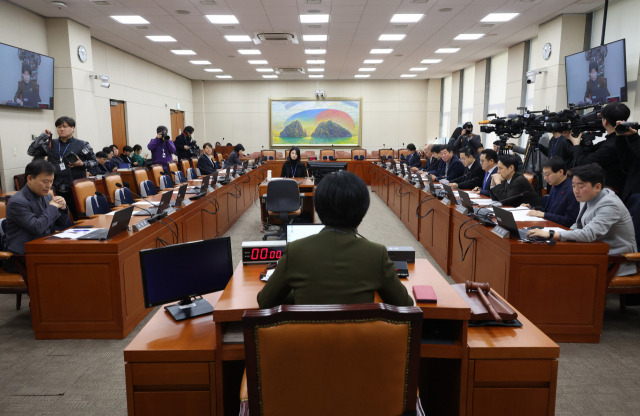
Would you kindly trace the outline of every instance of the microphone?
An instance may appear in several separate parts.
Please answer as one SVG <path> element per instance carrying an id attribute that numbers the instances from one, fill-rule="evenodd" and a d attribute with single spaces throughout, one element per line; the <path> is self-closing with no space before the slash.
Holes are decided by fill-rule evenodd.
<path id="1" fill-rule="evenodd" d="M 523 192 L 521 193 L 504 199 L 496 202 L 500 203 L 501 205 L 508 201 L 511 201 L 524 196 L 526 194 Z"/>
<path id="2" fill-rule="evenodd" d="M 139 208 L 144 211 L 145 211 L 149 214 L 151 218 L 149 220 L 150 223 L 155 221 L 157 219 L 153 217 L 157 217 L 158 213 L 153 213 L 147 209 L 142 207 L 137 207 Z M 155 206 L 155 203 L 142 196 L 137 194 L 129 189 L 129 190 L 133 195 L 146 201 Z M 119 188 L 125 188 L 122 184 L 117 182 L 116 185 Z M 95 193 L 98 194 L 98 192 Z"/>

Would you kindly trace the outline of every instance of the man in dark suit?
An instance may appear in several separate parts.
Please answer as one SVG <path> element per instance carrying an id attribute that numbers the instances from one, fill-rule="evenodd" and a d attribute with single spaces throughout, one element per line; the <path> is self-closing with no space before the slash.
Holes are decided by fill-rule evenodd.
<path id="1" fill-rule="evenodd" d="M 410 154 L 406 156 L 406 163 L 409 168 L 413 168 L 414 167 L 419 168 L 421 164 L 421 162 L 419 154 L 417 153 L 415 145 L 412 143 L 407 144 L 407 149 L 411 152 Z"/>
<path id="2" fill-rule="evenodd" d="M 203 144 L 203 153 L 198 160 L 197 167 L 200 171 L 202 175 L 207 175 L 215 173 L 218 167 L 212 157 L 213 151 L 213 146 L 209 142 Z"/>
<path id="3" fill-rule="evenodd" d="M 432 175 L 433 181 L 438 180 L 439 181 L 443 179 L 450 181 L 463 175 L 465 167 L 457 156 L 454 155 L 452 145 L 445 145 L 441 147 L 440 154 L 440 159 L 441 161 L 438 165 L 436 170 L 428 171 L 429 174 Z"/>
<path id="4" fill-rule="evenodd" d="M 492 185 L 492 179 L 493 175 L 497 173 L 498 156 L 497 152 L 491 149 L 484 149 L 480 155 L 480 159 L 481 167 L 485 173 L 481 185 L 478 186 L 472 189 L 472 191 L 480 194 L 486 196 L 490 196 L 489 193 Z"/>
<path id="5" fill-rule="evenodd" d="M 439 157 L 439 153 L 441 146 L 437 144 L 430 144 L 425 147 L 425 154 L 426 160 L 422 167 L 415 168 L 411 168 L 411 172 L 417 172 L 419 169 L 426 172 L 430 170 L 437 170 L 437 165 L 440 161 Z"/>
<path id="6" fill-rule="evenodd" d="M 468 190 L 482 185 L 483 181 L 484 173 L 479 160 L 475 158 L 475 153 L 473 149 L 466 147 L 461 150 L 460 157 L 462 162 L 465 167 L 465 174 L 450 181 L 449 185 L 454 189 L 463 189 Z"/>
<path id="7" fill-rule="evenodd" d="M 543 176 L 547 183 L 552 186 L 550 193 L 542 199 L 542 207 L 536 207 L 527 215 L 543 218 L 547 220 L 555 222 L 566 227 L 570 227 L 575 223 L 579 210 L 579 205 L 573 192 L 571 180 L 567 176 L 567 169 L 564 160 L 558 156 L 548 160 L 543 163 Z M 524 204 L 530 208 L 532 206 Z"/>
<path id="8" fill-rule="evenodd" d="M 454 153 L 457 155 L 461 153 L 463 149 L 467 147 L 471 148 L 476 156 L 480 153 L 483 149 L 482 141 L 479 135 L 473 134 L 473 125 L 471 122 L 467 122 L 461 127 L 463 128 L 462 132 L 458 138 L 453 142 Z"/>
<path id="9" fill-rule="evenodd" d="M 524 175 L 516 172 L 517 161 L 517 157 L 512 155 L 503 155 L 499 157 L 498 166 L 498 173 L 492 176 L 492 181 L 496 184 L 490 191 L 490 195 L 493 200 L 502 202 L 506 205 L 517 206 L 525 203 L 531 206 L 537 206 L 541 202 L 532 186 Z"/>
<path id="10" fill-rule="evenodd" d="M 25 171 L 27 182 L 25 186 L 9 199 L 6 210 L 7 231 L 6 229 L 7 250 L 15 254 L 25 254 L 24 243 L 52 234 L 56 225 L 63 226 L 69 221 L 68 210 L 65 199 L 61 196 L 52 197 L 49 192 L 52 187 L 54 178 L 54 166 L 43 159 L 37 159 L 27 165 Z"/>
<path id="11" fill-rule="evenodd" d="M 394 263 L 390 260 L 385 246 L 370 241 L 357 235 L 357 229 L 368 209 L 370 201 L 369 192 L 364 182 L 352 172 L 341 171 L 324 177 L 315 190 L 314 199 L 315 209 L 325 227 L 317 234 L 287 244 L 274 272 L 257 297 L 259 308 L 270 308 L 284 303 L 303 304 L 348 304 L 373 302 L 375 292 L 379 293 L 383 302 L 400 306 L 413 306 L 413 300 L 396 274 Z"/>

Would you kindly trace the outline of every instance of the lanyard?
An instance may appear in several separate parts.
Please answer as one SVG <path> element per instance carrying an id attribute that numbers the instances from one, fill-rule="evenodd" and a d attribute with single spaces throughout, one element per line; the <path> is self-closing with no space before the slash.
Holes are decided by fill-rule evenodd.
<path id="1" fill-rule="evenodd" d="M 293 168 L 295 167 L 291 167 L 292 177 L 295 178 L 295 174 L 297 170 L 297 164 L 296 162 L 295 169 Z"/>
<path id="2" fill-rule="evenodd" d="M 61 153 L 60 154 L 61 150 L 60 139 L 59 140 L 59 157 L 61 162 L 63 160 L 64 152 L 65 154 L 67 150 L 70 145 L 70 141 L 68 142 L 66 148 L 65 146 L 65 150 Z"/>

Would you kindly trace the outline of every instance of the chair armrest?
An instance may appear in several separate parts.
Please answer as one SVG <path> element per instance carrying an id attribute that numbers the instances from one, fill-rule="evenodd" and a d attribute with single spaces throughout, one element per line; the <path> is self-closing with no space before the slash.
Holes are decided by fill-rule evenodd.
<path id="1" fill-rule="evenodd" d="M 12 257 L 13 253 L 5 251 L 0 251 L 0 259 L 7 259 L 11 257 Z"/>
<path id="2" fill-rule="evenodd" d="M 240 401 L 248 401 L 248 393 L 247 380 L 246 369 L 243 374 L 243 375 L 240 388 Z"/>
<path id="3" fill-rule="evenodd" d="M 640 253 L 636 252 L 637 253 L 626 253 L 622 255 L 626 260 L 631 261 L 640 261 Z"/>

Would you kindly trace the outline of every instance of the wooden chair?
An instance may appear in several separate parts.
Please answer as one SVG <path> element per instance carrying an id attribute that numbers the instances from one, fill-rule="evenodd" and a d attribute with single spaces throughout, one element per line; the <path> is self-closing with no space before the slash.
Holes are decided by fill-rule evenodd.
<path id="1" fill-rule="evenodd" d="M 220 166 L 221 167 L 223 167 L 223 155 L 220 153 L 217 154 L 217 159 Z M 197 170 L 197 167 L 196 168 Z"/>
<path id="2" fill-rule="evenodd" d="M 3 268 L 0 268 L 0 294 L 16 294 L 16 310 L 19 310 L 21 306 L 22 294 L 28 294 L 28 287 L 25 279 L 26 273 L 24 278 L 21 273 L 13 273 L 5 271 Z M 0 260 L 13 260 L 15 265 L 19 261 L 24 261 L 24 256 L 19 256 L 23 259 L 18 259 L 18 256 L 6 251 L 0 251 Z M 18 271 L 22 268 L 18 266 Z"/>
<path id="3" fill-rule="evenodd" d="M 83 217 L 87 217 L 86 210 L 86 201 L 87 197 L 91 197 L 95 195 L 96 191 L 96 187 L 93 178 L 81 178 L 73 181 L 72 186 L 72 190 L 78 218 Z"/>
<path id="4" fill-rule="evenodd" d="M 332 149 L 324 149 L 320 150 L 320 160 L 324 161 L 328 161 L 335 160 L 335 151 Z"/>
<path id="5" fill-rule="evenodd" d="M 352 149 L 351 152 L 351 159 L 354 160 L 364 160 L 366 157 L 366 150 L 364 149 Z"/>
<path id="6" fill-rule="evenodd" d="M 188 170 L 191 166 L 190 161 L 187 159 L 182 159 L 180 162 L 181 171 L 182 171 L 185 176 L 186 178 L 187 176 Z"/>
<path id="7" fill-rule="evenodd" d="M 398 152 L 398 156 L 400 160 L 406 160 L 406 158 L 411 152 L 407 149 L 400 149 Z"/>
<path id="8" fill-rule="evenodd" d="M 289 154 L 290 150 L 288 149 L 286 150 L 285 150 L 284 154 L 284 158 L 287 159 L 288 159 Z"/>
<path id="9" fill-rule="evenodd" d="M 261 153 L 261 157 L 262 161 L 275 160 L 276 158 L 276 151 L 274 150 L 262 150 Z"/>
<path id="10" fill-rule="evenodd" d="M 241 414 L 247 414 L 247 406 L 252 416 L 329 415 L 392 415 L 415 414 L 421 407 L 417 394 L 421 340 L 422 312 L 419 307 L 399 307 L 374 303 L 347 305 L 284 305 L 266 310 L 247 310 L 243 318 L 246 370 L 241 389 Z"/>
<path id="11" fill-rule="evenodd" d="M 610 267 L 607 273 L 608 284 L 607 293 L 619 294 L 620 306 L 620 310 L 624 311 L 626 307 L 626 295 L 631 294 L 640 294 L 640 273 L 636 272 L 635 274 L 624 276 L 615 276 L 621 264 L 622 263 L 627 261 L 640 262 L 640 253 L 627 253 L 622 255 L 610 255 L 609 258 Z"/>
<path id="12" fill-rule="evenodd" d="M 379 151 L 377 150 L 373 150 L 370 154 L 370 158 L 373 159 L 378 159 L 379 153 Z"/>
<path id="13" fill-rule="evenodd" d="M 190 163 L 192 168 L 195 170 L 197 169 L 198 160 L 200 159 L 196 158 L 191 158 Z"/>
<path id="14" fill-rule="evenodd" d="M 312 157 L 316 157 L 316 152 L 311 150 L 307 151 L 302 152 L 302 155 L 301 160 L 304 156 L 304 158 L 308 159 Z"/>
<path id="15" fill-rule="evenodd" d="M 381 149 L 378 151 L 378 155 L 380 156 L 384 156 L 386 160 L 394 157 L 394 153 L 393 149 Z"/>
<path id="16" fill-rule="evenodd" d="M 349 159 L 351 155 L 350 156 L 350 152 L 345 151 L 341 150 L 337 150 L 339 151 L 336 151 L 336 158 L 339 159 Z"/>
<path id="17" fill-rule="evenodd" d="M 152 180 L 155 186 L 159 189 L 160 187 L 160 177 L 161 177 L 164 170 L 163 166 L 159 164 L 154 164 L 156 165 L 152 165 Z"/>
<path id="18" fill-rule="evenodd" d="M 23 172 L 23 174 L 14 175 L 14 182 L 15 190 L 17 191 L 23 188 L 26 184 L 26 176 Z"/>

